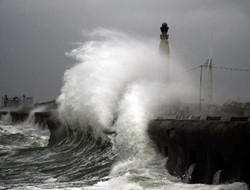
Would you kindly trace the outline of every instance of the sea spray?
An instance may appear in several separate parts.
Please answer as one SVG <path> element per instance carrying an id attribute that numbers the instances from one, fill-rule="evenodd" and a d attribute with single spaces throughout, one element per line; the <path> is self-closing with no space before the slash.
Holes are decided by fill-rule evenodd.
<path id="1" fill-rule="evenodd" d="M 132 161 L 132 165 L 136 163 L 139 166 L 132 166 L 140 168 L 144 166 L 141 166 L 153 157 L 156 154 L 153 149 L 150 141 L 146 132 L 146 129 L 149 119 L 156 117 L 156 113 L 161 111 L 159 108 L 166 106 L 166 104 L 159 105 L 158 101 L 164 98 L 164 94 L 166 86 L 162 84 L 146 81 L 142 81 L 130 86 L 120 104 L 119 109 L 119 117 L 115 125 L 115 128 L 117 132 L 115 139 L 115 146 L 117 147 L 120 157 L 120 161 L 127 163 L 130 163 L 126 160 Z M 127 169 L 131 169 L 130 167 L 126 168 L 122 162 L 123 172 L 127 173 Z M 117 173 L 117 168 L 119 168 L 119 164 L 113 168 L 113 173 Z"/>
<path id="2" fill-rule="evenodd" d="M 12 117 L 10 113 L 11 112 L 7 112 L 7 114 L 1 116 L 1 120 L 4 125 L 7 125 L 12 123 Z"/>
<path id="3" fill-rule="evenodd" d="M 156 159 L 156 154 L 151 141 L 149 139 L 146 130 L 148 121 L 153 118 L 163 114 L 166 109 L 173 101 L 177 94 L 184 94 L 181 88 L 176 88 L 179 84 L 173 82 L 168 86 L 166 82 L 166 60 L 159 56 L 158 48 L 158 44 L 148 40 L 138 40 L 119 32 L 101 29 L 93 32 L 90 36 L 95 39 L 84 44 L 68 54 L 77 60 L 77 64 L 65 72 L 64 79 L 64 84 L 62 88 L 60 97 L 58 98 L 59 108 L 59 117 L 73 128 L 77 126 L 84 128 L 92 127 L 96 136 L 100 136 L 102 131 L 109 130 L 116 131 L 116 137 L 111 137 L 119 156 L 119 160 L 114 166 L 110 176 L 120 176 L 124 175 L 128 172 L 142 170 L 139 172 L 147 171 L 146 167 L 151 161 Z"/>
<path id="4" fill-rule="evenodd" d="M 151 44 L 134 39 L 122 33 L 102 29 L 94 32 L 94 33 L 100 41 L 92 41 L 84 43 L 82 46 L 67 54 L 73 56 L 78 62 L 74 67 L 66 71 L 64 77 L 64 86 L 62 87 L 61 94 L 58 99 L 59 105 L 59 116 L 72 127 L 76 126 L 75 124 L 80 123 L 83 128 L 90 126 L 92 126 L 93 130 L 98 131 L 111 128 L 114 121 L 119 116 L 119 105 L 129 87 L 139 81 L 155 81 L 156 78 L 159 78 L 159 71 L 164 70 L 164 65 L 158 64 L 161 62 L 158 53 L 158 48 L 152 48 Z"/>
<path id="5" fill-rule="evenodd" d="M 81 46 L 67 54 L 77 60 L 76 64 L 65 72 L 64 79 L 64 84 L 61 90 L 61 94 L 58 99 L 59 106 L 58 110 L 60 119 L 72 128 L 76 128 L 87 129 L 91 127 L 97 139 L 105 137 L 102 132 L 108 130 L 113 131 L 117 134 L 110 136 L 114 151 L 118 156 L 109 175 L 92 186 L 86 187 L 86 189 L 100 189 L 104 190 L 117 189 L 122 190 L 161 189 L 198 189 L 202 190 L 211 189 L 248 189 L 245 185 L 240 183 L 229 185 L 211 186 L 198 184 L 194 185 L 184 184 L 178 179 L 169 175 L 164 166 L 166 162 L 165 158 L 161 157 L 155 150 L 154 145 L 148 137 L 147 130 L 147 125 L 150 119 L 160 116 L 165 116 L 175 101 L 179 99 L 183 101 L 189 98 L 192 90 L 191 85 L 180 66 L 176 62 L 170 61 L 174 65 L 175 73 L 168 84 L 167 82 L 166 69 L 164 59 L 159 56 L 158 47 L 158 43 L 144 39 L 136 39 L 120 32 L 102 29 L 99 29 L 87 35 L 91 40 L 82 44 Z"/>
<path id="6" fill-rule="evenodd" d="M 39 106 L 37 107 L 36 107 L 29 112 L 29 115 L 25 122 L 26 123 L 31 125 L 35 125 L 35 113 L 37 112 L 41 112 L 46 111 L 47 106 Z"/>

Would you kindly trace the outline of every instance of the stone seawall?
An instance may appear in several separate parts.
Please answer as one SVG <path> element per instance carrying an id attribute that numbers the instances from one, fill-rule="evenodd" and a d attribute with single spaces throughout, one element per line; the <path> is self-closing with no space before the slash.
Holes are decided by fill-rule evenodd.
<path id="1" fill-rule="evenodd" d="M 0 111 L 0 118 L 8 114 L 12 117 L 11 118 L 12 123 L 18 123 L 23 122 L 29 118 L 30 112 L 18 111 Z M 42 124 L 46 124 L 48 118 L 51 117 L 51 116 L 53 112 L 49 111 L 45 111 L 47 112 L 35 112 L 34 115 L 34 122 L 37 123 Z"/>
<path id="2" fill-rule="evenodd" d="M 34 115 L 34 120 L 35 124 L 44 125 L 42 126 L 47 126 L 50 132 L 50 137 L 49 141 L 48 146 L 53 146 L 59 143 L 65 139 L 67 137 L 68 133 L 68 127 L 62 124 L 58 119 L 55 112 L 53 111 L 48 111 L 44 112 L 35 112 Z M 8 114 L 11 116 L 11 120 L 13 124 L 20 123 L 25 121 L 28 119 L 30 112 L 14 111 L 9 111 L 11 112 L 5 111 L 0 111 L 0 118 Z"/>
<path id="3" fill-rule="evenodd" d="M 157 119 L 150 122 L 148 128 L 148 133 L 151 139 L 155 142 L 158 149 L 162 154 L 168 157 L 166 167 L 170 174 L 182 178 L 183 182 L 192 183 L 199 183 L 214 184 L 238 181 L 243 181 L 250 185 L 250 122 L 246 121 L 245 122 L 233 121 L 224 122 L 218 121 L 205 121 L 183 120 L 171 120 Z"/>

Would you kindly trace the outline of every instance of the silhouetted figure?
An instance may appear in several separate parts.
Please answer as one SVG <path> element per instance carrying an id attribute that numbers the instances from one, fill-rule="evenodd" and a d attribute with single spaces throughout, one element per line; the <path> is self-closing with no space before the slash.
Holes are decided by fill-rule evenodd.
<path id="1" fill-rule="evenodd" d="M 19 104 L 19 99 L 16 95 L 13 99 L 13 103 L 15 106 Z"/>
<path id="2" fill-rule="evenodd" d="M 23 104 L 26 104 L 26 97 L 23 93 Z"/>
<path id="3" fill-rule="evenodd" d="M 6 94 L 4 97 L 4 106 L 5 108 L 8 104 L 8 96 Z"/>

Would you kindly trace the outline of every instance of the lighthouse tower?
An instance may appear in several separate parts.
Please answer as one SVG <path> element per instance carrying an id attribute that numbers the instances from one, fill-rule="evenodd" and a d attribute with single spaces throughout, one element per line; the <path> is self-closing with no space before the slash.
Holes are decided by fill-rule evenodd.
<path id="1" fill-rule="evenodd" d="M 169 27 L 168 27 L 167 23 L 164 22 L 160 28 L 161 32 L 160 39 L 161 39 L 160 44 L 160 54 L 163 59 L 165 63 L 164 63 L 166 67 L 166 74 L 167 80 L 169 83 L 169 59 L 170 53 L 169 42 L 168 38 L 169 39 L 168 31 Z"/>

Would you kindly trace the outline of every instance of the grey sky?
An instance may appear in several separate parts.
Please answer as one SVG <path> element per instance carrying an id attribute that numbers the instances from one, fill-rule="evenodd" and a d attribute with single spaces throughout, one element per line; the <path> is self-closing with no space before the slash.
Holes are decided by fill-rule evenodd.
<path id="1" fill-rule="evenodd" d="M 74 60 L 65 57 L 65 52 L 69 51 L 74 48 L 73 42 L 84 41 L 81 32 L 85 30 L 90 30 L 101 27 L 120 30 L 133 35 L 159 39 L 159 27 L 164 20 L 170 25 L 170 34 L 171 56 L 183 63 L 186 69 L 190 69 L 201 64 L 208 58 L 211 32 L 213 35 L 213 62 L 215 66 L 246 68 L 250 69 L 250 0 L 178 0 L 174 1 L 166 0 L 128 0 L 124 1 L 118 0 L 6 0 L 0 0 L 0 96 L 7 94 L 11 96 L 24 94 L 34 96 L 37 101 L 44 101 L 56 98 L 60 92 L 62 78 L 64 70 L 72 65 Z M 250 72 L 237 72 L 217 70 L 214 73 L 214 92 L 215 102 L 238 98 L 243 101 L 250 101 Z M 193 80 L 198 80 L 199 72 L 192 72 Z"/>

